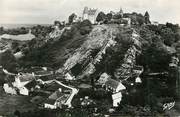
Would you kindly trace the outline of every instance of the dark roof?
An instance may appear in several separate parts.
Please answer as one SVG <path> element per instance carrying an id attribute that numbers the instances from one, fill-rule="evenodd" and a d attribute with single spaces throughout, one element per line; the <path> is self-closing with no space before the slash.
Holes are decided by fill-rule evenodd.
<path id="1" fill-rule="evenodd" d="M 49 91 L 53 91 L 54 92 L 60 88 L 63 90 L 61 91 L 65 90 L 69 90 L 69 88 L 67 88 L 61 85 L 55 81 L 52 81 L 52 82 L 45 85 L 44 90 Z"/>
<path id="2" fill-rule="evenodd" d="M 34 76 L 32 74 L 26 73 L 22 73 L 22 75 L 16 76 L 21 80 L 19 81 L 24 82 L 29 81 L 34 79 Z"/>
<path id="3" fill-rule="evenodd" d="M 45 91 L 40 89 L 41 90 L 37 90 L 33 91 L 39 96 L 42 96 L 47 98 L 53 93 L 49 91 Z"/>
<path id="4" fill-rule="evenodd" d="M 41 76 L 37 78 L 40 79 L 43 81 L 47 81 L 52 80 L 54 79 L 53 75 L 48 75 L 50 76 Z"/>
<path id="5" fill-rule="evenodd" d="M 37 84 L 38 83 L 34 80 L 32 80 L 32 81 L 26 84 L 25 87 L 30 90 L 30 89 L 35 87 Z"/>
<path id="6" fill-rule="evenodd" d="M 119 82 L 113 79 L 109 78 L 107 82 L 106 81 L 105 85 L 111 87 L 115 89 L 118 87 L 119 83 Z"/>
<path id="7" fill-rule="evenodd" d="M 60 85 L 59 84 L 55 82 L 51 82 L 51 83 L 46 84 L 44 88 L 44 90 L 49 91 L 53 91 L 53 92 L 60 88 Z"/>
<path id="8" fill-rule="evenodd" d="M 97 11 L 97 9 L 91 9 L 88 11 L 88 15 L 95 15 L 95 14 Z"/>
<path id="9" fill-rule="evenodd" d="M 73 76 L 77 76 L 79 73 L 80 75 L 80 73 L 83 69 L 81 64 L 78 63 L 70 69 Z"/>
<path id="10" fill-rule="evenodd" d="M 55 92 L 51 94 L 45 102 L 46 103 L 54 105 L 54 104 L 57 99 L 64 100 L 64 101 L 68 99 L 69 95 L 68 97 L 67 94 L 63 93 L 58 90 L 55 91 Z"/>
<path id="11" fill-rule="evenodd" d="M 45 103 L 49 104 L 54 105 L 56 101 L 57 100 L 51 99 L 48 98 L 44 103 Z"/>
<path id="12" fill-rule="evenodd" d="M 58 90 L 56 91 L 51 95 L 50 94 L 49 99 L 54 99 L 55 100 L 59 98 L 64 95 L 63 93 Z"/>
<path id="13" fill-rule="evenodd" d="M 133 68 L 134 70 L 138 70 L 143 71 L 143 66 L 134 66 Z"/>

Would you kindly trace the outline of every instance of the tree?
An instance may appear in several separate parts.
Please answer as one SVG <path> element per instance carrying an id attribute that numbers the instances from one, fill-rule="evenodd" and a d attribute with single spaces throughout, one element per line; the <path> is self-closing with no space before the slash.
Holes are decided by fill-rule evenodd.
<path id="1" fill-rule="evenodd" d="M 11 47 L 15 53 L 16 52 L 17 52 L 19 47 L 19 43 L 15 41 L 13 41 Z"/>
<path id="2" fill-rule="evenodd" d="M 163 39 L 165 44 L 169 46 L 171 46 L 175 41 L 175 35 L 171 29 L 172 28 L 165 28 L 161 30 L 161 35 Z"/>
<path id="3" fill-rule="evenodd" d="M 3 34 L 4 32 L 4 28 L 2 27 L 0 27 L 0 34 Z"/>
<path id="4" fill-rule="evenodd" d="M 73 13 L 69 16 L 68 20 L 69 18 L 69 24 L 73 23 L 74 18 L 78 16 L 74 13 Z"/>
<path id="5" fill-rule="evenodd" d="M 19 31 L 20 34 L 24 34 L 28 33 L 28 31 L 25 27 L 21 27 Z"/>
<path id="6" fill-rule="evenodd" d="M 146 11 L 144 16 L 145 20 L 146 25 L 147 24 L 148 24 L 152 23 L 150 21 L 150 16 L 148 12 Z"/>
<path id="7" fill-rule="evenodd" d="M 167 21 L 166 25 L 168 28 L 172 28 L 170 29 L 175 33 L 177 33 L 179 31 L 179 27 L 178 24 L 174 25 L 175 24 L 169 23 Z"/>
<path id="8" fill-rule="evenodd" d="M 2 67 L 4 68 L 11 72 L 16 72 L 17 70 L 18 65 L 16 60 L 11 51 L 7 50 L 9 51 L 4 52 L 1 56 L 0 61 L 0 65 L 4 66 Z"/>
<path id="9" fill-rule="evenodd" d="M 121 17 L 121 15 L 119 14 L 115 14 L 113 17 L 113 19 L 120 19 Z"/>
<path id="10" fill-rule="evenodd" d="M 143 50 L 141 56 L 140 55 L 140 60 L 137 60 L 141 63 L 139 64 L 142 65 L 147 69 L 147 68 L 151 70 L 153 72 L 163 72 L 168 70 L 169 63 L 170 59 L 170 52 L 167 51 L 166 47 L 163 42 L 159 41 L 156 39 L 154 39 L 158 41 L 154 41 L 149 47 L 146 48 L 148 49 Z"/>
<path id="11" fill-rule="evenodd" d="M 16 110 L 14 113 L 15 116 L 20 117 L 21 115 L 20 111 Z"/>
<path id="12" fill-rule="evenodd" d="M 4 86 L 3 85 L 5 82 L 6 77 L 7 77 L 5 73 L 3 71 L 0 65 L 0 86 Z"/>
<path id="13" fill-rule="evenodd" d="M 92 29 L 92 25 L 90 21 L 88 20 L 84 20 L 84 21 L 80 23 L 80 33 L 83 35 L 88 34 Z"/>
<path id="14" fill-rule="evenodd" d="M 137 15 L 136 18 L 136 20 L 140 26 L 144 24 L 145 22 L 145 20 L 143 16 L 139 15 Z"/>
<path id="15" fill-rule="evenodd" d="M 106 16 L 109 22 L 112 18 L 112 13 L 108 13 Z"/>
<path id="16" fill-rule="evenodd" d="M 106 17 L 106 16 L 104 12 L 100 12 L 97 17 L 96 20 L 97 22 L 104 21 Z"/>
<path id="17" fill-rule="evenodd" d="M 59 27 L 60 29 L 60 25 L 61 26 L 63 25 L 59 22 L 61 21 L 56 21 L 58 20 L 54 21 L 54 25 Z"/>

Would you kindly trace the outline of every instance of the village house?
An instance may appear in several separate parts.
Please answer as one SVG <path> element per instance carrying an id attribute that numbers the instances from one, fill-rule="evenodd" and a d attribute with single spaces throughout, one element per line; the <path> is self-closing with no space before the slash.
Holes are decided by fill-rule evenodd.
<path id="1" fill-rule="evenodd" d="M 122 94 L 123 93 L 119 92 L 112 95 L 113 104 L 113 107 L 118 107 L 118 106 L 120 103 L 122 99 Z"/>
<path id="2" fill-rule="evenodd" d="M 19 89 L 19 93 L 23 95 L 28 95 L 26 96 L 30 95 L 30 92 L 32 92 L 36 89 L 39 89 L 41 87 L 39 86 L 38 85 L 35 79 L 33 80 L 28 83 L 23 87 L 20 87 Z"/>
<path id="3" fill-rule="evenodd" d="M 28 83 L 32 80 L 34 79 L 34 75 L 29 73 L 17 73 L 19 74 L 15 76 L 15 81 L 13 82 L 13 86 L 19 88 L 17 87 L 22 87 Z"/>
<path id="4" fill-rule="evenodd" d="M 171 62 L 169 63 L 169 67 L 177 67 L 179 62 L 179 60 L 177 56 L 172 56 L 171 58 Z"/>
<path id="5" fill-rule="evenodd" d="M 4 91 L 8 94 L 17 95 L 17 92 L 15 88 L 14 89 L 11 83 L 5 83 L 3 86 Z"/>
<path id="6" fill-rule="evenodd" d="M 56 109 L 58 107 L 60 107 L 61 108 L 63 103 L 64 103 L 69 95 L 65 95 L 62 93 L 62 89 L 60 87 L 58 90 L 53 93 L 53 94 L 48 97 L 48 99 L 44 102 L 44 106 L 45 108 Z"/>
<path id="7" fill-rule="evenodd" d="M 10 82 L 6 83 L 5 83 L 3 87 L 5 92 L 8 93 L 13 94 L 30 95 L 30 93 L 34 91 L 36 89 L 40 89 L 40 86 L 38 85 L 45 85 L 43 84 L 51 82 L 54 79 L 53 72 L 50 68 L 50 70 L 46 67 L 32 67 L 32 69 L 28 69 L 29 72 L 32 72 L 30 73 L 21 73 L 21 72 L 17 74 L 15 74 L 11 73 L 4 69 L 3 70 L 4 73 L 10 75 L 14 77 L 14 80 Z"/>
<path id="8" fill-rule="evenodd" d="M 134 66 L 133 69 L 133 74 L 135 77 L 135 83 L 142 83 L 142 81 L 140 77 L 140 76 L 143 72 L 144 70 L 143 66 Z"/>
<path id="9" fill-rule="evenodd" d="M 122 83 L 115 80 L 111 78 L 110 77 L 107 73 L 103 73 L 100 77 L 98 81 L 103 87 L 104 85 L 107 91 L 111 91 L 112 93 L 116 93 L 122 90 L 126 89 L 126 88 Z"/>
<path id="10" fill-rule="evenodd" d="M 101 75 L 98 81 L 98 82 L 103 85 L 107 82 L 108 78 L 110 78 L 110 75 L 106 74 L 108 73 L 105 73 L 101 74 Z"/>
<path id="11" fill-rule="evenodd" d="M 105 84 L 106 90 L 108 90 L 114 93 L 116 93 L 122 90 L 126 89 L 126 88 L 122 83 L 110 78 L 109 78 Z"/>
<path id="12" fill-rule="evenodd" d="M 30 82 L 34 79 L 34 76 L 32 74 L 26 73 L 17 73 L 19 74 L 15 75 L 14 80 L 15 81 L 11 83 L 9 82 L 10 83 L 5 83 L 3 87 L 5 92 L 7 93 L 14 94 L 18 94 L 18 93 L 22 95 L 28 95 L 28 91 L 24 86 Z"/>
<path id="13" fill-rule="evenodd" d="M 66 80 L 75 80 L 75 76 L 72 75 L 72 73 L 68 72 L 64 75 Z"/>
<path id="14" fill-rule="evenodd" d="M 122 97 L 121 91 L 126 89 L 126 88 L 122 83 L 117 81 L 113 79 L 111 79 L 111 78 L 107 73 L 103 73 L 100 77 L 98 81 L 107 91 L 111 91 L 113 93 L 112 96 L 113 103 L 113 107 L 117 107 L 118 105 L 119 104 L 120 104 Z"/>
<path id="15" fill-rule="evenodd" d="M 86 7 L 85 6 L 83 13 L 82 19 L 84 20 L 88 19 L 92 24 L 95 24 L 96 23 L 96 19 L 99 12 L 98 9 L 93 9 Z"/>
<path id="16" fill-rule="evenodd" d="M 17 77 L 16 75 L 15 78 L 15 82 L 13 82 L 13 86 L 17 88 L 19 93 L 19 94 L 24 95 L 28 95 L 29 93 L 27 92 L 29 92 L 27 88 L 25 87 L 23 87 L 34 79 L 34 76 L 32 74 L 26 73 L 18 73 Z"/>
<path id="17" fill-rule="evenodd" d="M 47 99 L 44 103 L 44 108 L 46 108 L 55 109 L 59 107 L 60 108 L 64 105 L 69 106 L 67 107 L 72 107 L 71 102 L 75 94 L 76 95 L 78 92 L 79 91 L 75 88 L 68 86 L 64 84 L 59 81 L 55 80 L 52 80 L 52 81 L 48 83 L 51 84 L 50 87 L 52 89 L 44 89 L 50 91 L 55 90 Z"/>

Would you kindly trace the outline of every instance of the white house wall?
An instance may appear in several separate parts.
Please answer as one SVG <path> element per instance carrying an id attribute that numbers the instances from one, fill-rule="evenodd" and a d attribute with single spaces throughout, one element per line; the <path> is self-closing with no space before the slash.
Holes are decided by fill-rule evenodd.
<path id="1" fill-rule="evenodd" d="M 10 88 L 8 84 L 4 84 L 3 88 L 5 92 L 9 94 L 13 94 L 16 95 L 17 93 L 15 89 L 11 87 Z"/>
<path id="2" fill-rule="evenodd" d="M 44 108 L 55 109 L 56 109 L 56 106 L 54 105 L 49 104 L 45 103 L 44 106 Z"/>
<path id="3" fill-rule="evenodd" d="M 27 88 L 23 87 L 18 89 L 20 90 L 19 91 L 21 95 L 29 95 L 29 90 Z"/>

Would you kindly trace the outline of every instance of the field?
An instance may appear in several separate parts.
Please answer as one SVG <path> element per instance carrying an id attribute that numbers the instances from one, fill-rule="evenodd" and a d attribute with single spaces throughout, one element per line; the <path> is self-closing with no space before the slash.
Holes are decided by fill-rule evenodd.
<path id="1" fill-rule="evenodd" d="M 17 110 L 21 112 L 25 111 L 32 110 L 35 108 L 37 107 L 30 102 L 30 97 L 25 96 L 11 95 L 5 94 L 1 86 L 0 88 L 0 115 L 7 115 L 12 114 Z"/>

